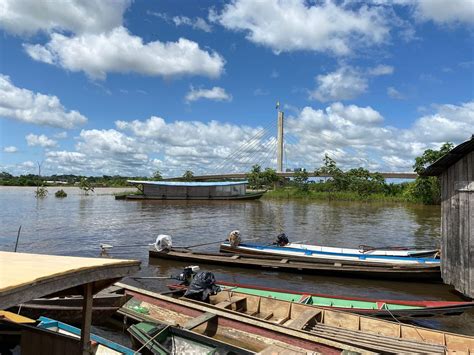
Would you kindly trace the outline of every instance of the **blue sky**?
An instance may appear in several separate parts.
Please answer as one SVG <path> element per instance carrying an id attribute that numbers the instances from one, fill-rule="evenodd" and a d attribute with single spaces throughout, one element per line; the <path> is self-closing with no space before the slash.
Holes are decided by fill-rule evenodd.
<path id="1" fill-rule="evenodd" d="M 0 169 L 14 174 L 35 173 L 37 162 L 42 162 L 44 173 L 149 175 L 156 169 L 171 177 L 189 169 L 196 172 L 247 171 L 253 163 L 275 167 L 276 102 L 280 100 L 286 119 L 285 168 L 304 167 L 311 170 L 319 166 L 326 153 L 345 168 L 362 166 L 377 171 L 410 171 L 415 156 L 446 141 L 459 143 L 470 138 L 474 131 L 474 56 L 473 51 L 474 5 L 471 0 L 445 0 L 301 1 L 297 0 L 169 1 L 68 1 L 0 0 Z"/>

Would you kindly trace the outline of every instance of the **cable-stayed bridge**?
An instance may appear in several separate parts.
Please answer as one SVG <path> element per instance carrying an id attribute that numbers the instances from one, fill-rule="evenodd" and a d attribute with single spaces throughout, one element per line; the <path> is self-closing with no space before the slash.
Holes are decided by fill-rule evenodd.
<path id="1" fill-rule="evenodd" d="M 294 176 L 296 170 L 300 170 L 308 162 L 305 158 L 301 156 L 301 144 L 295 136 L 284 132 L 285 122 L 284 113 L 278 109 L 278 117 L 277 121 L 273 120 L 253 134 L 242 140 L 234 151 L 226 156 L 213 166 L 206 166 L 204 174 L 194 176 L 194 180 L 204 181 L 208 180 L 231 179 L 245 179 L 247 173 L 251 170 L 253 165 L 258 165 L 263 169 L 270 167 L 274 168 L 279 176 L 290 178 Z M 380 173 L 384 178 L 391 179 L 415 179 L 418 174 L 411 172 L 382 172 Z M 314 169 L 306 169 L 310 177 L 330 177 L 315 173 Z M 323 132 L 319 133 L 324 136 Z"/>

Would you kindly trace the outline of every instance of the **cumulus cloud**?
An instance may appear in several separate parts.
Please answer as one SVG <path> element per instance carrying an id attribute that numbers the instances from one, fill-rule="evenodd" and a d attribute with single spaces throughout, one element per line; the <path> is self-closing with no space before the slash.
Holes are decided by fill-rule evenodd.
<path id="1" fill-rule="evenodd" d="M 341 102 L 333 104 L 323 110 L 318 110 L 311 107 L 304 107 L 298 115 L 287 120 L 288 131 L 298 138 L 298 143 L 287 147 L 294 162 L 303 166 L 310 164 L 320 165 L 322 156 L 326 153 L 331 155 L 346 168 L 362 166 L 379 170 L 396 171 L 411 171 L 413 163 L 415 157 L 421 155 L 426 148 L 438 148 L 443 143 L 447 141 L 458 143 L 470 138 L 470 132 L 474 132 L 474 101 L 456 105 L 440 105 L 435 108 L 436 112 L 418 118 L 410 128 L 400 129 L 391 126 L 385 125 L 382 115 L 371 107 L 361 107 L 353 105 L 344 106 Z"/>
<path id="2" fill-rule="evenodd" d="M 426 21 L 432 21 L 439 24 L 474 24 L 474 5 L 472 0 L 452 0 L 448 1 L 440 0 L 415 0 L 413 4 L 415 8 L 415 15 L 418 19 Z"/>
<path id="3" fill-rule="evenodd" d="M 31 35 L 39 31 L 71 31 L 75 33 L 79 33 L 90 32 L 97 33 L 109 30 L 117 26 L 121 25 L 123 13 L 131 3 L 131 0 L 91 0 L 87 1 L 75 0 L 70 0 L 60 3 L 53 1 L 21 0 L 4 0 L 0 2 L 0 27 L 13 34 L 20 35 Z"/>
<path id="4" fill-rule="evenodd" d="M 6 153 L 14 153 L 18 152 L 18 148 L 14 146 L 6 146 L 8 147 L 4 147 L 3 151 Z"/>
<path id="5" fill-rule="evenodd" d="M 224 88 L 218 87 L 214 87 L 210 89 L 197 89 L 191 86 L 190 91 L 187 93 L 185 98 L 186 102 L 190 102 L 197 101 L 203 99 L 215 101 L 231 101 L 233 96 L 226 92 Z"/>
<path id="6" fill-rule="evenodd" d="M 279 1 L 267 0 L 256 1 L 250 0 L 235 0 L 225 6 L 221 12 L 211 11 L 209 17 L 213 21 L 231 30 L 244 32 L 249 41 L 271 48 L 276 53 L 300 50 L 307 50 L 321 52 L 327 52 L 337 55 L 347 55 L 357 46 L 362 45 L 367 46 L 383 44 L 389 38 L 389 30 L 384 7 L 362 5 L 357 7 L 350 5 L 338 4 L 332 1 L 310 2 L 299 0 L 283 0 Z"/>
<path id="7" fill-rule="evenodd" d="M 17 87 L 13 84 L 8 76 L 0 74 L 0 117 L 13 119 L 28 123 L 42 125 L 57 127 L 68 129 L 87 123 L 87 118 L 76 111 L 67 111 L 61 103 L 58 97 L 39 93 L 35 93 L 29 90 Z"/>
<path id="8" fill-rule="evenodd" d="M 347 100 L 352 99 L 367 91 L 368 85 L 367 79 L 361 75 L 361 73 L 351 67 L 343 66 L 335 71 L 324 75 L 320 75 L 316 76 L 317 88 L 310 93 L 310 98 L 323 102 L 341 100 Z"/>
<path id="9" fill-rule="evenodd" d="M 88 33 L 76 36 L 68 36 L 57 33 L 51 34 L 51 39 L 46 45 L 28 44 L 24 46 L 26 51 L 33 59 L 50 64 L 54 64 L 65 69 L 75 72 L 83 71 L 90 77 L 94 79 L 105 79 L 108 72 L 122 73 L 135 72 L 143 75 L 168 77 L 186 75 L 201 75 L 211 77 L 217 77 L 222 73 L 225 61 L 218 53 L 206 51 L 200 48 L 196 42 L 181 38 L 176 42 L 164 42 L 156 41 L 145 43 L 140 37 L 130 34 L 126 28 L 118 27 L 106 32 L 95 34 Z"/>
<path id="10" fill-rule="evenodd" d="M 366 92 L 368 88 L 368 81 L 369 77 L 393 74 L 394 69 L 392 66 L 384 65 L 379 65 L 364 71 L 347 65 L 343 65 L 335 71 L 325 74 L 321 74 L 316 77 L 316 87 L 310 94 L 310 98 L 323 102 L 353 99 Z"/>
<path id="11" fill-rule="evenodd" d="M 25 136 L 28 146 L 38 146 L 46 148 L 51 148 L 56 146 L 57 142 L 54 140 L 49 138 L 45 135 L 37 135 L 32 133 Z"/>
<path id="12" fill-rule="evenodd" d="M 116 121 L 116 129 L 103 129 L 81 130 L 74 151 L 46 151 L 47 163 L 63 172 L 69 172 L 93 174 L 149 175 L 157 168 L 167 176 L 180 176 L 186 170 L 192 170 L 197 174 L 213 172 L 246 172 L 257 162 L 266 167 L 275 166 L 276 146 L 275 133 L 256 128 L 213 121 L 209 122 L 177 121 L 170 122 L 155 116 L 145 120 Z M 379 111 L 369 106 L 345 105 L 339 102 L 333 103 L 321 110 L 308 106 L 287 117 L 286 124 L 287 141 L 285 145 L 286 159 L 289 168 L 300 167 L 313 169 L 321 165 L 324 154 L 329 154 L 344 169 L 362 166 L 374 171 L 412 171 L 413 160 L 428 148 L 437 148 L 446 141 L 459 143 L 469 138 L 474 129 L 474 101 L 457 105 L 449 104 L 434 106 L 431 113 L 426 112 L 415 120 L 411 127 L 401 129 L 388 125 Z"/>

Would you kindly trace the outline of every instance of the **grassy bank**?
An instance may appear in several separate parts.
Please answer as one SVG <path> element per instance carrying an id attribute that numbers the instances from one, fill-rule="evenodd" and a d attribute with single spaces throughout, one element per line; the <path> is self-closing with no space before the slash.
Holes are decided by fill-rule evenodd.
<path id="1" fill-rule="evenodd" d="M 396 195 L 390 195 L 382 193 L 374 193 L 365 195 L 361 195 L 355 192 L 347 191 L 332 192 L 326 191 L 315 191 L 310 189 L 305 191 L 295 187 L 284 187 L 269 191 L 264 196 L 265 199 L 302 199 L 309 200 L 342 201 L 375 201 L 398 202 L 414 203 L 408 198 L 402 194 Z"/>

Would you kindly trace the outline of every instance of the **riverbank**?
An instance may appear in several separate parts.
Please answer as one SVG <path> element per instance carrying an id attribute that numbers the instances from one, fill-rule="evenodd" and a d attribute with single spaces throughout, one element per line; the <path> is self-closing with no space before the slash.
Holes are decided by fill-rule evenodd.
<path id="1" fill-rule="evenodd" d="M 282 188 L 278 188 L 274 190 L 267 191 L 263 198 L 266 199 L 291 199 L 304 200 L 327 201 L 361 201 L 372 202 L 370 201 L 379 202 L 401 202 L 411 204 L 420 204 L 402 194 L 394 195 L 390 195 L 382 193 L 375 193 L 364 195 L 349 191 L 342 191 L 332 192 L 326 191 L 302 190 L 296 187 L 284 187 Z"/>

